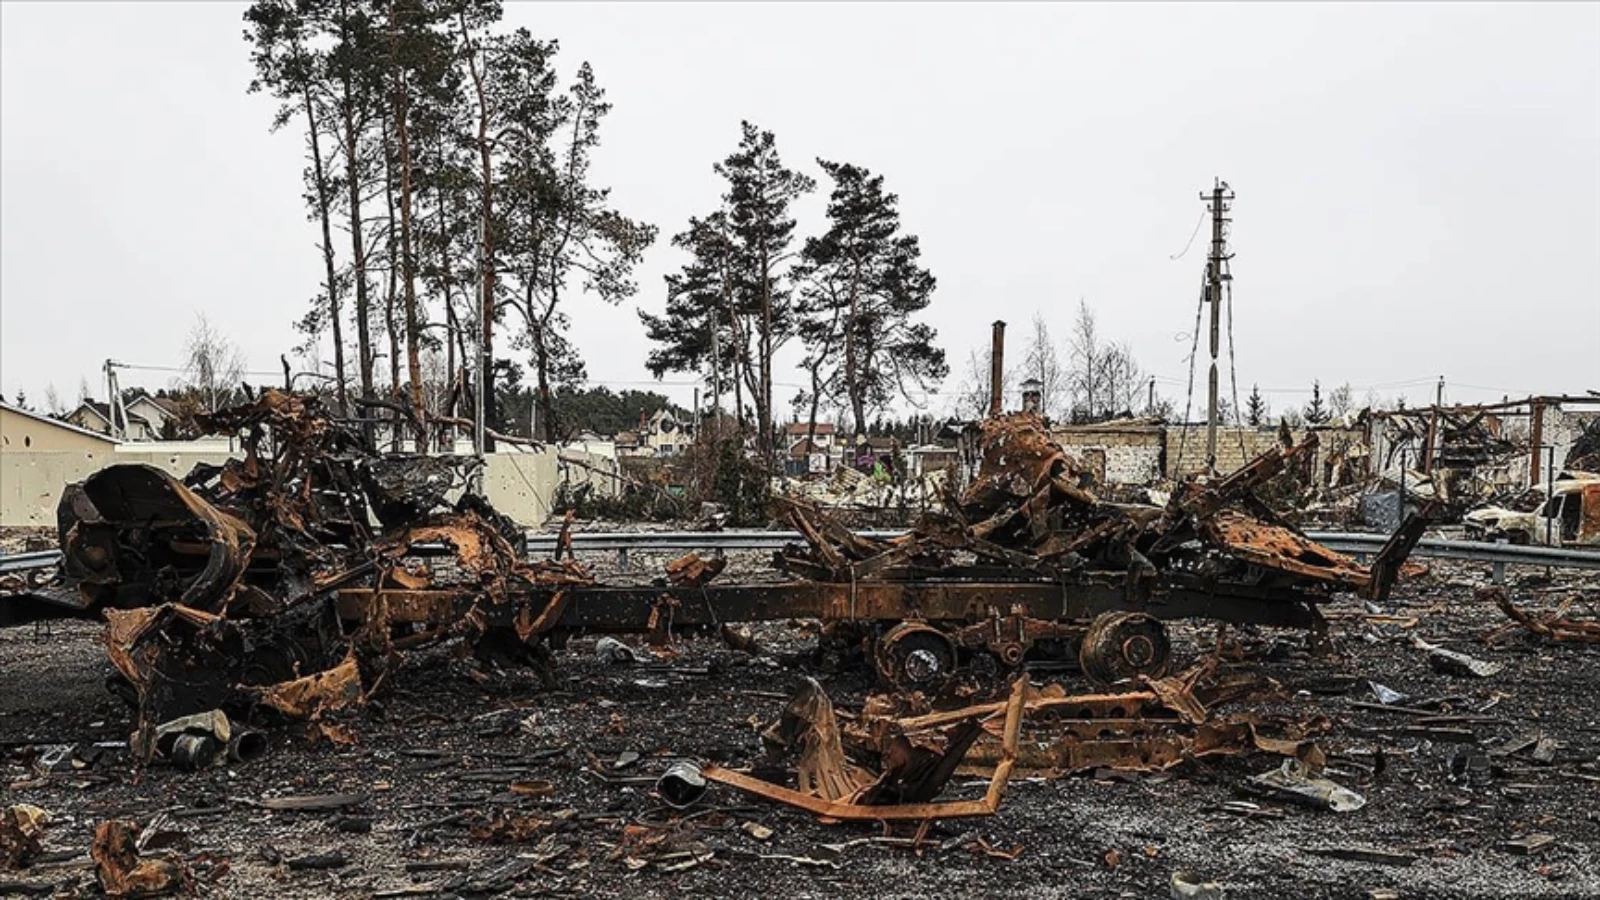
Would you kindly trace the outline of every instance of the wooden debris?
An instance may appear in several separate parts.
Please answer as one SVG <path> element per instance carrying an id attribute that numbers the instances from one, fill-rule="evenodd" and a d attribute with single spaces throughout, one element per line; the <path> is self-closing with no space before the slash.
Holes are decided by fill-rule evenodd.
<path id="1" fill-rule="evenodd" d="M 271 797 L 259 801 L 259 805 L 265 809 L 281 811 L 320 811 L 340 809 L 362 805 L 370 800 L 370 794 L 363 792 L 341 794 Z"/>
<path id="2" fill-rule="evenodd" d="M 1315 855 L 1344 860 L 1370 863 L 1379 865 L 1408 866 L 1415 862 L 1418 857 L 1414 855 L 1384 850 L 1355 847 L 1324 847 L 1322 848 L 1306 848 L 1306 852 Z"/>

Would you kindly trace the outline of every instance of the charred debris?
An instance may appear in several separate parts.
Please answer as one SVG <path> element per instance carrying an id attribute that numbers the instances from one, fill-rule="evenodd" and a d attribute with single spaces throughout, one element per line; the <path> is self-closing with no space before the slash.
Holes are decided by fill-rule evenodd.
<path id="1" fill-rule="evenodd" d="M 1302 783 L 1320 768 L 1316 723 L 1245 712 L 1213 715 L 1216 703 L 1273 694 L 1277 686 L 1211 658 L 1177 673 L 1165 623 L 1183 618 L 1305 629 L 1316 644 L 1326 627 L 1318 606 L 1342 591 L 1381 600 L 1393 585 L 1427 519 L 1410 518 L 1369 567 L 1317 544 L 1258 500 L 1254 491 L 1315 446 L 1315 440 L 1273 449 L 1227 477 L 1181 483 L 1164 506 L 1102 503 L 1082 470 L 1031 412 L 991 417 L 980 424 L 977 477 L 911 531 L 888 541 L 859 536 L 806 502 L 789 502 L 784 512 L 805 540 L 778 553 L 773 564 L 791 578 L 778 583 L 721 584 L 721 560 L 684 556 L 654 586 L 601 585 L 564 547 L 550 559 L 528 559 L 522 530 L 470 489 L 468 460 L 375 454 L 313 398 L 269 389 L 251 403 L 205 417 L 204 428 L 242 436 L 243 457 L 178 478 L 146 465 L 112 465 L 65 492 L 58 521 L 63 560 L 57 581 L 0 595 L 0 618 L 13 623 L 51 617 L 103 618 L 116 691 L 136 710 L 130 746 L 137 759 L 198 767 L 217 759 L 247 760 L 264 746 L 254 730 L 294 720 L 316 723 L 379 694 L 409 651 L 446 642 L 465 655 L 548 669 L 573 634 L 636 634 L 658 644 L 678 633 L 764 620 L 819 619 L 818 655 L 873 667 L 885 691 L 844 722 L 812 681 L 763 735 L 774 762 L 796 759 L 799 788 L 714 766 L 681 775 L 674 796 L 690 796 L 714 780 L 835 819 L 922 820 L 993 813 L 1014 770 L 1058 774 L 1095 766 L 1163 769 L 1196 756 L 1263 751 L 1288 757 Z M 991 779 L 980 799 L 935 801 L 958 772 Z M 1031 682 L 1029 672 L 1081 669 L 1089 691 Z M 1561 621 L 1528 626 L 1561 631 Z"/>

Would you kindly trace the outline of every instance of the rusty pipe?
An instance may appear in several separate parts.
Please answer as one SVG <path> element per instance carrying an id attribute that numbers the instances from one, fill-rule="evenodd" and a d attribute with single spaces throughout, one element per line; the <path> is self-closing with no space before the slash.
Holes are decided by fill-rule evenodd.
<path id="1" fill-rule="evenodd" d="M 999 416 L 1003 411 L 1003 381 L 1004 335 L 1006 323 L 1000 320 L 993 322 L 991 358 L 989 416 Z"/>

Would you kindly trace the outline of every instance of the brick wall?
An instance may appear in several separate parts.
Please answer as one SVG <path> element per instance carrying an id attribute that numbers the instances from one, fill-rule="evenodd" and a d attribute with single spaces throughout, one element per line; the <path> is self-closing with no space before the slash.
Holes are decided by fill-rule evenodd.
<path id="1" fill-rule="evenodd" d="M 1219 473 L 1231 473 L 1256 457 L 1279 445 L 1277 427 L 1223 427 L 1218 429 L 1216 467 Z M 1206 443 L 1206 427 L 1202 425 L 1169 425 L 1166 429 L 1166 476 L 1173 478 L 1202 471 L 1205 467 Z M 1336 428 L 1318 431 L 1319 445 L 1313 470 L 1321 475 L 1323 460 L 1328 450 L 1347 444 L 1359 444 L 1363 439 L 1362 430 Z M 1307 433 L 1303 429 L 1292 432 L 1296 445 L 1305 439 Z"/>
<path id="2" fill-rule="evenodd" d="M 1112 485 L 1145 485 L 1161 476 L 1163 441 L 1161 427 L 1145 426 L 1122 429 L 1098 429 L 1091 426 L 1060 427 L 1052 432 L 1052 438 L 1070 454 L 1081 459 L 1099 455 L 1089 451 L 1097 451 L 1104 455 L 1104 483 Z"/>

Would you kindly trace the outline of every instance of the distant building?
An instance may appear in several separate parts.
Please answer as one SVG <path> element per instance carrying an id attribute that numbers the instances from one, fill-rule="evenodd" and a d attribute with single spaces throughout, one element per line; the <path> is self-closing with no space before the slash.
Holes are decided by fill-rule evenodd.
<path id="1" fill-rule="evenodd" d="M 169 422 L 175 427 L 182 418 L 183 414 L 180 403 L 170 398 L 156 397 L 147 393 L 142 393 L 136 398 L 125 405 L 130 417 L 138 416 L 147 422 L 152 429 L 157 440 L 170 433 L 168 428 Z"/>
<path id="2" fill-rule="evenodd" d="M 914 478 L 960 464 L 960 452 L 954 447 L 949 447 L 936 444 L 927 444 L 906 448 L 905 453 L 908 476 Z"/>
<path id="3" fill-rule="evenodd" d="M 117 442 L 103 433 L 21 409 L 0 401 L 0 449 L 7 453 L 75 451 L 110 452 Z"/>
<path id="4" fill-rule="evenodd" d="M 808 473 L 825 473 L 831 470 L 838 461 L 837 427 L 830 423 L 788 423 L 783 428 L 783 442 L 786 452 L 785 471 L 793 476 Z"/>
<path id="5" fill-rule="evenodd" d="M 160 398 L 142 392 L 134 399 L 123 404 L 127 414 L 126 440 L 137 441 L 160 440 L 169 433 L 169 423 L 175 425 L 182 417 L 180 403 L 168 398 Z M 67 420 L 80 427 L 106 435 L 112 434 L 111 410 L 108 404 L 93 400 L 86 400 L 68 415 Z"/>
<path id="6" fill-rule="evenodd" d="M 648 453 L 648 449 L 643 447 L 639 433 L 631 431 L 623 431 L 617 433 L 614 438 L 615 447 L 619 456 L 636 456 Z"/>
<path id="7" fill-rule="evenodd" d="M 836 426 L 831 423 L 816 423 L 816 424 L 796 422 L 785 425 L 783 431 L 786 445 L 793 447 L 797 442 L 804 441 L 814 431 L 813 439 L 816 447 L 825 450 L 831 450 L 835 445 L 837 434 Z"/>
<path id="8" fill-rule="evenodd" d="M 78 427 L 108 436 L 112 434 L 113 430 L 110 407 L 104 403 L 92 400 L 85 400 L 79 407 L 67 415 L 67 420 Z M 125 440 L 150 441 L 158 439 L 160 435 L 159 430 L 147 419 L 129 409 L 125 431 Z"/>
<path id="9" fill-rule="evenodd" d="M 650 449 L 652 456 L 673 456 L 682 452 L 692 441 L 692 429 L 689 423 L 681 422 L 668 410 L 662 409 L 650 416 L 643 425 L 644 445 Z"/>

